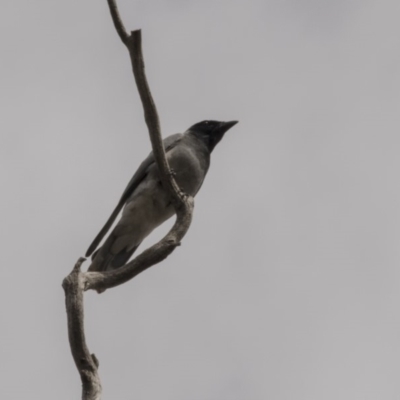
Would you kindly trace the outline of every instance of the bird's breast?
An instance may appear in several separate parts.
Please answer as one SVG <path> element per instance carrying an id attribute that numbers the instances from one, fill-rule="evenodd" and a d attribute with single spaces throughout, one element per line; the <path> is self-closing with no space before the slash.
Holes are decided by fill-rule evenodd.
<path id="1" fill-rule="evenodd" d="M 175 174 L 175 180 L 183 192 L 192 196 L 196 195 L 202 184 L 208 169 L 209 161 L 206 156 L 207 155 L 199 151 L 194 147 L 189 144 L 187 145 L 178 146 L 169 152 L 167 158 L 170 166 Z"/>

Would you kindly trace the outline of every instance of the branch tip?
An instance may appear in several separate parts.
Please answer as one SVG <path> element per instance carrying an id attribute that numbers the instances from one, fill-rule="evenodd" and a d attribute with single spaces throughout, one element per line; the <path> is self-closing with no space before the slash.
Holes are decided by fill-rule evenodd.
<path id="1" fill-rule="evenodd" d="M 82 257 L 80 257 L 76 263 L 73 269 L 73 272 L 80 272 L 81 266 L 86 260 L 86 258 Z"/>
<path id="2" fill-rule="evenodd" d="M 119 14 L 118 8 L 115 0 L 107 0 L 114 25 L 117 32 L 122 42 L 126 45 L 128 41 L 129 37 L 129 36 L 122 22 L 121 18 Z"/>

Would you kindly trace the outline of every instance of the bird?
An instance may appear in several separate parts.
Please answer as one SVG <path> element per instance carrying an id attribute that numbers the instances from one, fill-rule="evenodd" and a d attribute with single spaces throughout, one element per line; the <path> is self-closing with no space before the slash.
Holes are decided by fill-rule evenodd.
<path id="1" fill-rule="evenodd" d="M 87 271 L 112 271 L 125 265 L 144 239 L 155 229 L 176 213 L 167 193 L 163 187 L 152 151 L 147 158 L 143 161 L 128 184 L 113 212 L 86 252 L 86 257 L 92 256 L 92 262 Z M 178 133 L 167 137 L 163 141 L 167 160 L 176 182 L 183 193 L 194 197 L 202 185 L 210 165 L 210 155 L 228 130 L 238 123 L 238 121 L 225 122 L 210 120 L 206 120 L 193 125 L 182 134 Z M 101 247 L 98 247 L 120 213 L 123 208 L 121 217 Z"/>

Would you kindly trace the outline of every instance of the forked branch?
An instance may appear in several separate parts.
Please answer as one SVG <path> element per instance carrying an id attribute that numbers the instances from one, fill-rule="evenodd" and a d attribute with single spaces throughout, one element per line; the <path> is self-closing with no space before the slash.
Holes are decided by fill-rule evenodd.
<path id="1" fill-rule="evenodd" d="M 137 30 L 128 34 L 124 27 L 115 0 L 107 0 L 115 28 L 121 40 L 126 46 L 130 55 L 133 72 L 142 103 L 154 155 L 164 189 L 168 192 L 177 215 L 176 221 L 173 227 L 163 239 L 143 252 L 130 262 L 115 271 L 99 272 L 80 272 L 81 265 L 85 259 L 80 258 L 72 271 L 63 281 L 63 287 L 65 291 L 68 323 L 69 340 L 72 354 L 82 382 L 82 400 L 99 400 L 101 396 L 101 384 L 98 372 L 98 360 L 87 348 L 84 331 L 83 300 L 83 292 L 90 289 L 103 291 L 103 290 L 123 284 L 143 271 L 165 259 L 178 246 L 188 230 L 191 223 L 194 204 L 193 198 L 183 194 L 174 179 L 167 161 L 161 136 L 158 114 L 146 79 L 141 44 L 141 31 Z"/>
<path id="2" fill-rule="evenodd" d="M 123 43 L 126 44 L 129 37 L 129 36 L 122 22 L 115 0 L 107 0 L 109 6 L 110 12 L 115 28 Z"/>

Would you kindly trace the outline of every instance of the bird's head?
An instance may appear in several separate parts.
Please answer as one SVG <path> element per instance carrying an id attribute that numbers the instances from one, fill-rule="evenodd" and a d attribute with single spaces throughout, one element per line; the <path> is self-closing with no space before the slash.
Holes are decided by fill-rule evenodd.
<path id="1" fill-rule="evenodd" d="M 235 121 L 223 122 L 210 120 L 206 120 L 201 122 L 197 123 L 189 128 L 188 130 L 206 144 L 210 153 L 223 137 L 226 132 L 233 126 L 239 122 Z"/>

